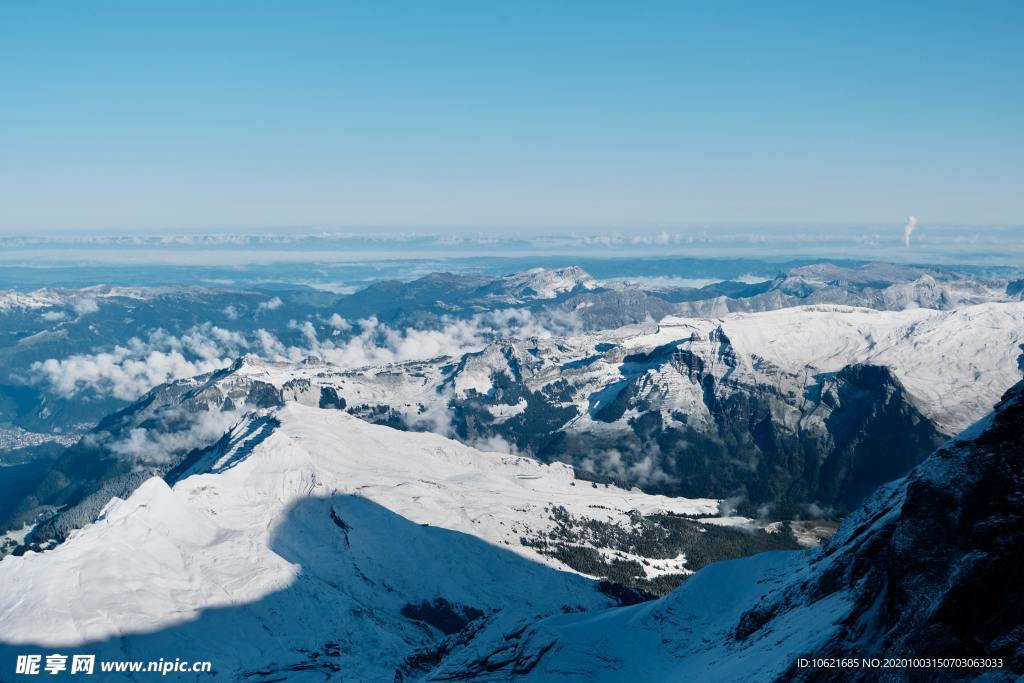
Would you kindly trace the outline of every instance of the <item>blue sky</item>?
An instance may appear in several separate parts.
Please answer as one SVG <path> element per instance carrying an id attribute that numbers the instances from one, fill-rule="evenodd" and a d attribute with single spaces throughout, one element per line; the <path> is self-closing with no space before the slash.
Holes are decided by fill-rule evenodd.
<path id="1" fill-rule="evenodd" d="M 0 19 L 0 233 L 370 227 L 496 231 L 601 228 L 645 229 L 699 224 L 894 224 L 896 231 L 910 213 L 927 224 L 1024 224 L 1024 2 L 371 2 L 75 2 L 4 3 Z"/>

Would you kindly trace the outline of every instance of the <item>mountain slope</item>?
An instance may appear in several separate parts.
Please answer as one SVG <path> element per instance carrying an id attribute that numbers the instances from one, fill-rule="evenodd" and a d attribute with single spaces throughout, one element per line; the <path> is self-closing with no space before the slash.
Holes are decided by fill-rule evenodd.
<path id="1" fill-rule="evenodd" d="M 198 453 L 175 474 L 173 489 L 159 478 L 150 478 L 125 500 L 113 499 L 96 522 L 76 532 L 55 549 L 0 561 L 0 653 L 3 657 L 35 648 L 85 651 L 112 658 L 130 658 L 132 653 L 175 652 L 212 660 L 228 680 L 253 674 L 344 671 L 361 680 L 390 680 L 397 668 L 417 669 L 407 660 L 482 617 L 496 625 L 558 612 L 602 608 L 637 595 L 574 572 L 543 545 L 552 532 L 565 533 L 560 515 L 580 521 L 586 528 L 625 532 L 649 517 L 714 515 L 719 501 L 671 499 L 576 481 L 570 468 L 498 453 L 485 453 L 435 435 L 408 433 L 366 423 L 341 412 L 288 403 L 283 408 L 263 410 L 240 422 L 216 447 Z M 602 546 L 593 537 L 576 539 L 577 545 L 654 577 L 686 571 L 690 559 L 680 546 L 670 552 Z M 672 518 L 701 527 L 687 517 Z"/>
<path id="2" fill-rule="evenodd" d="M 662 600 L 594 615 L 559 615 L 511 632 L 483 634 L 471 647 L 453 654 L 429 676 L 430 680 L 503 680 L 516 667 L 527 680 L 554 680 L 574 676 L 594 680 L 682 680 L 693 677 L 708 681 L 818 680 L 879 680 L 879 669 L 800 668 L 798 658 L 973 658 L 1002 661 L 1003 665 L 884 671 L 893 680 L 912 680 L 926 671 L 932 680 L 972 678 L 987 670 L 991 681 L 1014 680 L 1024 673 L 1024 633 L 1020 620 L 1024 605 L 1020 572 L 1024 556 L 1024 382 L 1009 390 L 992 416 L 944 446 L 902 480 L 882 489 L 844 523 L 837 535 L 821 549 L 799 553 L 768 553 L 737 561 L 712 565 Z"/>

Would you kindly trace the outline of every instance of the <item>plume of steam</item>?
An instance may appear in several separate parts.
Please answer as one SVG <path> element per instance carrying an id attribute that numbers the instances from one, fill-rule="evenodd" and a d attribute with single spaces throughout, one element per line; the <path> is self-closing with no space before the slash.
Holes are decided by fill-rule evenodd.
<path id="1" fill-rule="evenodd" d="M 903 241 L 906 249 L 910 247 L 911 236 L 917 225 L 917 217 L 912 215 L 908 217 L 908 218 L 903 230 Z"/>

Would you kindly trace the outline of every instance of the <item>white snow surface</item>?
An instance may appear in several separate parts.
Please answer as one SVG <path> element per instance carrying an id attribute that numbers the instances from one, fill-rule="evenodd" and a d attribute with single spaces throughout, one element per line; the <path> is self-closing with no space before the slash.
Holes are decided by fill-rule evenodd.
<path id="1" fill-rule="evenodd" d="M 831 372 L 853 362 L 889 366 L 915 399 L 919 408 L 949 434 L 960 432 L 989 411 L 1004 392 L 1020 378 L 1017 362 L 1024 339 L 1024 302 L 979 304 L 949 311 L 922 309 L 887 311 L 839 306 L 808 306 L 755 314 L 734 314 L 723 320 L 723 329 L 740 352 L 761 357 L 795 374 L 804 370 Z M 675 323 L 670 319 L 663 322 L 663 327 Z"/>
<path id="2" fill-rule="evenodd" d="M 22 309 L 32 309 L 45 308 L 59 305 L 63 303 L 63 299 L 53 292 L 48 290 L 39 290 L 34 292 L 26 293 L 15 291 L 0 291 L 0 312 L 4 312 Z"/>
<path id="3" fill-rule="evenodd" d="M 588 579 L 520 544 L 520 536 L 549 528 L 548 505 L 561 505 L 575 515 L 627 521 L 629 511 L 713 515 L 719 501 L 660 497 L 608 487 L 575 486 L 571 468 L 498 453 L 485 453 L 433 434 L 404 432 L 367 423 L 339 411 L 321 410 L 294 403 L 252 419 L 275 418 L 280 424 L 261 440 L 236 427 L 237 447 L 171 488 L 160 478 L 149 479 L 126 500 L 114 499 L 97 520 L 51 551 L 6 558 L 0 565 L 0 643 L 72 647 L 89 641 L 89 648 L 151 652 L 155 644 L 197 654 L 212 642 L 231 641 L 238 658 L 219 653 L 218 667 L 237 675 L 249 666 L 284 665 L 326 640 L 349 639 L 352 674 L 364 680 L 388 679 L 411 650 L 437 641 L 436 631 L 399 616 L 403 604 L 438 598 L 519 619 L 555 613 L 565 607 L 592 609 L 610 604 Z M 228 638 L 208 631 L 221 618 L 246 625 Z"/>
<path id="4" fill-rule="evenodd" d="M 513 680 L 538 681 L 580 680 L 615 683 L 625 680 L 651 682 L 700 681 L 771 681 L 784 672 L 796 657 L 812 652 L 835 632 L 838 620 L 848 612 L 847 594 L 840 592 L 807 607 L 798 607 L 777 617 L 770 628 L 740 644 L 729 637 L 742 615 L 770 592 L 782 588 L 808 574 L 805 552 L 767 552 L 739 560 L 717 563 L 702 569 L 663 599 L 632 606 L 587 614 L 555 615 L 529 627 L 525 635 L 509 642 L 508 631 L 488 630 L 431 674 L 439 679 L 473 669 L 473 663 L 495 652 L 515 652 L 521 661 L 539 660 L 530 671 Z M 467 678 L 479 681 L 509 680 L 507 669 L 492 676 L 483 674 Z"/>
<path id="5" fill-rule="evenodd" d="M 969 465 L 975 457 L 987 457 L 971 448 L 971 441 L 982 436 L 995 418 L 990 415 L 948 443 L 903 478 L 882 487 L 845 521 L 825 549 L 800 552 L 769 552 L 706 566 L 670 594 L 658 600 L 597 613 L 556 615 L 515 630 L 489 628 L 431 673 L 438 680 L 499 681 L 514 666 L 522 672 L 515 680 L 535 681 L 582 680 L 603 682 L 632 681 L 780 681 L 799 657 L 828 656 L 822 649 L 861 609 L 859 627 L 871 618 L 864 591 L 884 596 L 884 589 L 854 585 L 862 573 L 850 569 L 871 556 L 862 554 L 877 533 L 890 538 L 919 531 L 901 524 L 909 486 L 917 479 L 956 492 L 958 478 L 974 476 Z M 742 616 L 757 607 L 762 617 L 755 627 L 738 634 Z M 855 626 L 843 638 L 871 639 Z M 1019 390 L 996 410 L 1005 410 L 1021 399 Z M 504 667 L 492 676 L 485 664 L 497 659 Z M 874 640 L 846 641 L 849 645 L 878 648 Z M 836 575 L 845 583 L 834 585 Z"/>
<path id="6" fill-rule="evenodd" d="M 597 288 L 601 283 L 580 268 L 575 266 L 555 269 L 535 268 L 519 273 L 502 277 L 501 282 L 522 300 L 539 299 L 553 299 L 561 294 L 573 291 L 578 288 L 589 290 Z"/>
<path id="7" fill-rule="evenodd" d="M 734 313 L 719 319 L 665 317 L 655 331 L 626 338 L 620 344 L 631 352 L 644 351 L 694 335 L 705 337 L 719 325 L 737 351 L 743 373 L 751 374 L 754 359 L 764 359 L 788 374 L 810 383 L 816 374 L 837 371 L 848 364 L 861 363 L 889 366 L 913 397 L 918 408 L 948 434 L 956 434 L 987 413 L 1005 391 L 1020 378 L 1018 363 L 1024 341 L 1024 302 L 992 302 L 952 310 L 918 309 L 887 311 L 836 305 L 813 305 L 756 313 Z"/>

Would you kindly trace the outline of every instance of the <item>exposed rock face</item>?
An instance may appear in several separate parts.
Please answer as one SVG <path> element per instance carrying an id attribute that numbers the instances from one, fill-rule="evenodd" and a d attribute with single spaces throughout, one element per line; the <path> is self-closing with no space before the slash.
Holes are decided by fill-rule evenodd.
<path id="1" fill-rule="evenodd" d="M 829 436 L 828 453 L 818 473 L 816 499 L 825 501 L 834 500 L 841 509 L 853 509 L 881 484 L 903 475 L 921 460 L 922 451 L 929 450 L 943 440 L 943 436 L 910 402 L 902 386 L 887 367 L 852 364 L 821 383 L 821 404 L 829 408 L 825 421 Z"/>
<path id="2" fill-rule="evenodd" d="M 569 462 L 599 481 L 618 481 L 669 494 L 691 496 L 702 491 L 718 497 L 740 497 L 750 512 L 768 503 L 781 515 L 804 511 L 800 505 L 840 511 L 849 510 L 879 485 L 902 475 L 946 438 L 918 409 L 891 370 L 880 366 L 850 365 L 834 373 L 821 373 L 805 387 L 801 378 L 737 351 L 721 327 L 713 327 L 648 350 L 627 351 L 618 346 L 579 363 L 556 363 L 542 350 L 510 343 L 463 360 L 446 381 L 452 386 L 466 386 L 465 376 L 476 376 L 475 384 L 451 397 L 456 434 L 469 441 L 499 437 L 544 459 Z"/>

